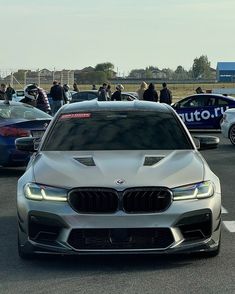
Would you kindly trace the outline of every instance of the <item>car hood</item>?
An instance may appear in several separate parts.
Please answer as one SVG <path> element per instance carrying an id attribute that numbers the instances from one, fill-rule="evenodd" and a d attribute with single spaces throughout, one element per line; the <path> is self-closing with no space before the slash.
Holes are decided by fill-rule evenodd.
<path id="1" fill-rule="evenodd" d="M 32 166 L 34 172 L 35 182 L 43 184 L 67 188 L 78 187 L 108 187 L 122 190 L 128 187 L 145 186 L 162 186 L 170 188 L 183 185 L 202 181 L 204 177 L 205 164 L 197 150 L 182 150 L 180 151 L 160 151 L 156 152 L 138 151 L 106 151 L 84 152 L 57 152 L 52 151 L 42 152 L 37 155 Z"/>

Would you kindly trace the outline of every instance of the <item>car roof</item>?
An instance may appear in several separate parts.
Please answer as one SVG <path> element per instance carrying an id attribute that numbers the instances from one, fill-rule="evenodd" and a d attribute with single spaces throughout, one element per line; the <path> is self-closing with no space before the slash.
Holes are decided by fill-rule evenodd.
<path id="1" fill-rule="evenodd" d="M 86 92 L 93 93 L 98 93 L 98 90 L 81 90 L 78 92 L 74 91 L 74 93 L 85 93 L 83 92 L 88 93 Z"/>
<path id="2" fill-rule="evenodd" d="M 79 92 L 73 91 L 73 93 L 89 93 L 87 92 L 92 93 L 97 93 L 100 91 L 96 90 L 80 90 Z M 138 94 L 135 92 L 122 91 L 122 92 L 120 93 L 125 94 L 131 95 L 134 96 Z"/>
<path id="3" fill-rule="evenodd" d="M 165 104 L 153 102 L 135 100 L 130 102 L 125 101 L 102 101 L 100 102 L 96 100 L 89 100 L 91 101 L 76 102 L 71 104 L 67 104 L 64 106 L 59 110 L 60 114 L 63 113 L 79 112 L 86 111 L 148 111 L 165 112 L 170 113 L 175 111 L 169 106 Z"/>
<path id="4" fill-rule="evenodd" d="M 182 98 L 182 100 L 188 98 L 197 96 L 200 97 L 207 96 L 208 98 L 208 96 L 220 98 L 227 98 L 235 101 L 235 98 L 231 96 L 226 96 L 221 94 L 207 93 L 195 94 L 197 93 L 190 95 L 186 97 Z"/>

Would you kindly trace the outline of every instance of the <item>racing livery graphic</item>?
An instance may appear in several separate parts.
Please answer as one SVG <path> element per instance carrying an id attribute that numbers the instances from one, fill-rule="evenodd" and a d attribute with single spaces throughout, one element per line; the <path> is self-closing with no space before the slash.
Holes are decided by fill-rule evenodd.
<path id="1" fill-rule="evenodd" d="M 191 96 L 187 97 L 179 101 L 172 106 L 176 111 L 181 118 L 189 129 L 219 129 L 223 114 L 228 108 L 235 108 L 235 98 L 228 96 L 219 95 L 213 94 L 198 94 Z"/>

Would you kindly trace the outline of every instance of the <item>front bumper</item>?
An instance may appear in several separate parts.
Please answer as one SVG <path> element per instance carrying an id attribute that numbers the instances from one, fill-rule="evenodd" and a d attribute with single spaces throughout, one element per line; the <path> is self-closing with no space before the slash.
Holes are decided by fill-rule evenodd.
<path id="1" fill-rule="evenodd" d="M 209 251 L 214 249 L 218 246 L 220 237 L 221 203 L 220 194 L 217 194 L 210 198 L 198 200 L 174 201 L 166 211 L 160 213 L 128 214 L 122 211 L 108 214 L 83 214 L 75 212 L 67 203 L 52 203 L 48 201 L 30 201 L 22 197 L 18 197 L 18 210 L 20 246 L 29 252 L 51 254 L 101 254 L 162 253 L 173 253 L 205 251 Z"/>

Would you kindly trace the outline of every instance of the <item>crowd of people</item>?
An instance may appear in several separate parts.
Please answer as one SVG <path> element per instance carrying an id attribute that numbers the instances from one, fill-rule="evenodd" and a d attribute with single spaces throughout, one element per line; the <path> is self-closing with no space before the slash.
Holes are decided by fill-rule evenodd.
<path id="1" fill-rule="evenodd" d="M 168 88 L 166 83 L 165 82 L 162 84 L 162 88 L 160 91 L 159 98 L 157 92 L 153 83 L 150 83 L 148 86 L 147 83 L 143 81 L 140 85 L 140 86 L 136 91 L 139 100 L 143 100 L 147 101 L 165 103 L 171 105 L 172 103 L 172 93 Z M 98 91 L 99 95 L 99 100 L 102 101 L 121 101 L 121 93 L 124 89 L 123 85 L 119 84 L 115 87 L 115 91 L 112 93 L 110 84 L 102 83 L 104 84 L 100 87 Z M 93 89 L 95 85 L 93 85 L 92 89 L 93 91 Z"/>
<path id="2" fill-rule="evenodd" d="M 62 86 L 59 82 L 55 80 L 52 85 L 48 93 L 42 88 L 35 83 L 26 86 L 24 90 L 24 98 L 20 101 L 29 104 L 45 112 L 54 116 L 59 109 L 65 104 L 69 102 L 70 87 L 67 83 Z M 153 83 L 148 84 L 143 81 L 140 86 L 136 91 L 139 100 L 143 100 L 147 101 L 165 103 L 171 105 L 172 101 L 172 92 L 168 88 L 166 83 L 162 83 L 162 88 L 158 93 Z M 121 101 L 121 93 L 124 89 L 123 85 L 119 84 L 115 86 L 115 89 L 112 93 L 111 84 L 103 83 L 98 90 L 99 101 Z M 0 100 L 4 100 L 5 104 L 12 100 L 12 96 L 16 93 L 9 83 L 8 87 L 5 84 L 1 84 L 0 91 Z M 78 92 L 80 91 L 77 83 L 74 81 L 72 91 Z M 97 91 L 96 85 L 94 83 L 91 89 Z"/>

